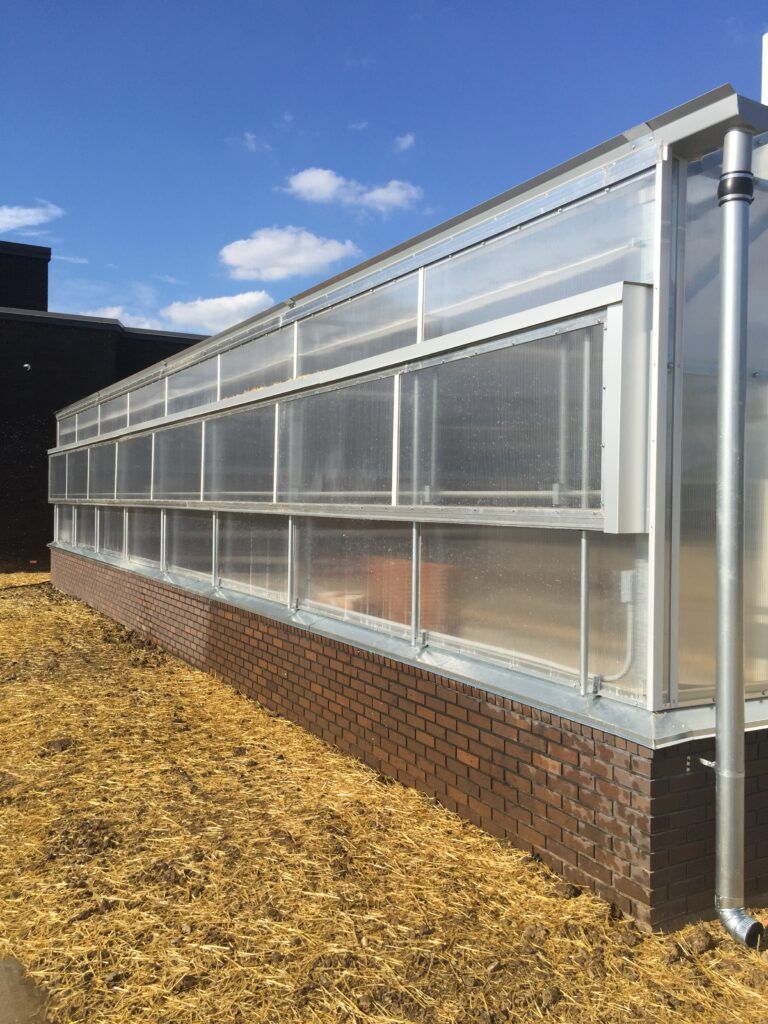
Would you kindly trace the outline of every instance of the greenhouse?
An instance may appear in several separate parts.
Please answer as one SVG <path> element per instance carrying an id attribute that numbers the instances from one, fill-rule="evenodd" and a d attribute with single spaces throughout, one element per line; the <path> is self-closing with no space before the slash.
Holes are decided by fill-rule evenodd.
<path id="1" fill-rule="evenodd" d="M 713 844 L 702 847 L 683 894 L 628 867 L 658 831 L 653 807 L 630 806 L 626 836 L 598 823 L 617 858 L 605 879 L 594 853 L 584 864 L 576 841 L 583 829 L 561 823 L 558 840 L 536 825 L 536 808 L 515 819 L 521 793 L 556 792 L 564 815 L 570 760 L 530 767 L 527 786 L 492 799 L 510 779 L 489 769 L 487 783 L 473 774 L 511 751 L 479 722 L 466 733 L 468 795 L 482 811 L 429 781 L 463 746 L 450 729 L 440 761 L 422 762 L 432 748 L 418 728 L 400 727 L 395 753 L 376 728 L 402 679 L 426 680 L 440 698 L 441 689 L 517 716 L 519 734 L 545 723 L 615 746 L 617 763 L 641 774 L 694 776 L 712 783 L 690 751 L 711 752 L 719 626 L 716 601 L 717 392 L 720 339 L 723 140 L 734 129 L 752 141 L 754 201 L 750 210 L 743 587 L 745 725 L 757 738 L 768 725 L 768 109 L 721 87 L 234 328 L 59 412 L 57 446 L 50 453 L 50 493 L 55 508 L 54 582 L 202 664 L 393 775 L 442 796 L 449 806 L 572 869 L 573 876 L 618 897 L 651 922 L 695 913 L 703 890 L 710 888 Z M 343 664 L 365 681 L 365 696 L 344 697 Z M 747 884 L 760 889 L 767 869 L 755 860 Z M 689 821 L 707 829 L 705 806 Z M 532 744 L 547 762 L 562 755 Z M 244 648 L 256 649 L 245 673 Z"/>

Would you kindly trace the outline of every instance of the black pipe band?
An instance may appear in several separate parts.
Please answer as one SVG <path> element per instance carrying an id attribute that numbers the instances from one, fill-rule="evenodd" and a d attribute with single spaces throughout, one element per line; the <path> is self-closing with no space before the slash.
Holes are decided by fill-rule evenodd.
<path id="1" fill-rule="evenodd" d="M 717 196 L 720 204 L 730 199 L 737 198 L 746 198 L 751 204 L 754 194 L 754 182 L 753 175 L 749 172 L 735 172 L 721 177 L 718 188 Z"/>

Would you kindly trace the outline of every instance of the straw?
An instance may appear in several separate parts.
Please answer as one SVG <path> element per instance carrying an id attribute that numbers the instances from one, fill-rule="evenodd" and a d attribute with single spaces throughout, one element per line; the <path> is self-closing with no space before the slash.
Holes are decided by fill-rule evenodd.
<path id="1" fill-rule="evenodd" d="M 49 995 L 48 1020 L 73 1024 L 242 1024 L 298 1022 L 497 1024 L 504 1021 L 601 1022 L 732 1022 L 764 1019 L 768 981 L 761 956 L 737 946 L 714 924 L 689 926 L 671 936 L 643 935 L 598 898 L 564 883 L 539 863 L 472 827 L 415 791 L 402 788 L 237 694 L 224 683 L 192 668 L 32 576 L 12 575 L 0 582 L 0 956 L 15 956 Z"/>

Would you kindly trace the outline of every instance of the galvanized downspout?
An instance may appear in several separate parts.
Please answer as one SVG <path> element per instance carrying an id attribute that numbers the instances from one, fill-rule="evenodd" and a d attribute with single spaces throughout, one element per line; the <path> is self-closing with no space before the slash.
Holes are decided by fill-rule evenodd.
<path id="1" fill-rule="evenodd" d="M 745 697 L 743 667 L 743 527 L 749 225 L 749 207 L 753 198 L 752 133 L 740 127 L 726 132 L 718 199 L 722 210 L 721 301 L 719 356 L 716 522 L 717 580 L 716 765 L 716 868 L 715 907 L 724 926 L 732 937 L 754 949 L 763 935 L 763 926 L 749 915 L 744 907 L 745 843 Z"/>

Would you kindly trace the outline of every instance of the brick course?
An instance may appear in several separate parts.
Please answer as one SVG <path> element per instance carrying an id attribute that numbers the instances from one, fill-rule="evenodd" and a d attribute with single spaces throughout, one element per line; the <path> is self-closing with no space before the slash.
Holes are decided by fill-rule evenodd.
<path id="1" fill-rule="evenodd" d="M 414 786 L 488 832 L 534 854 L 569 880 L 591 889 L 646 927 L 672 927 L 692 917 L 712 914 L 714 866 L 714 784 L 712 772 L 700 766 L 699 757 L 713 757 L 713 741 L 696 741 L 657 751 L 460 682 L 368 652 L 194 593 L 69 552 L 51 551 L 53 585 L 149 638 L 194 666 L 221 677 L 248 696 L 405 785 Z M 747 862 L 749 895 L 768 894 L 768 854 L 760 841 L 768 823 L 768 730 L 748 734 Z"/>

